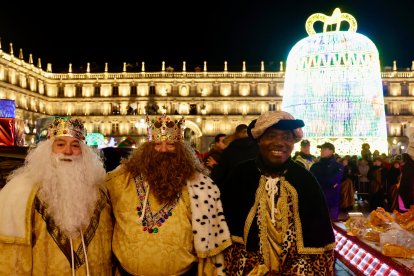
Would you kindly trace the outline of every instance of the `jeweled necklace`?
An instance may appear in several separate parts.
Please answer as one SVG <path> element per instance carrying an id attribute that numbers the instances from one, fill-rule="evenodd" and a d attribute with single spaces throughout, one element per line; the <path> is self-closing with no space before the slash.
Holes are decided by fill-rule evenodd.
<path id="1" fill-rule="evenodd" d="M 137 194 L 140 202 L 136 209 L 139 217 L 137 222 L 142 223 L 143 229 L 141 230 L 151 233 L 158 233 L 159 229 L 158 229 L 172 214 L 172 210 L 177 203 L 179 198 L 179 194 L 177 194 L 177 197 L 173 200 L 165 204 L 159 211 L 154 214 L 151 212 L 151 208 L 148 200 L 150 185 L 145 184 L 141 176 L 139 176 L 134 178 L 135 181 Z"/>

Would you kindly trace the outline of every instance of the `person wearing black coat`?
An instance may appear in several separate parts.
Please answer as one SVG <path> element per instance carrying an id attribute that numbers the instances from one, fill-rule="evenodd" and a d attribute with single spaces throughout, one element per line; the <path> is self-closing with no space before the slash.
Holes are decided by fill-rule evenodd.
<path id="1" fill-rule="evenodd" d="M 402 169 L 402 173 L 400 185 L 399 190 L 399 195 L 401 198 L 402 204 L 400 207 L 400 211 L 406 211 L 412 207 L 410 206 L 414 206 L 414 159 L 408 153 L 403 154 L 403 159 L 404 165 Z"/>
<path id="2" fill-rule="evenodd" d="M 344 171 L 343 165 L 337 162 L 335 155 L 334 157 L 335 148 L 332 143 L 327 142 L 317 147 L 321 149 L 321 157 L 319 161 L 312 165 L 310 172 L 315 176 L 319 183 L 324 193 L 326 201 L 328 205 L 330 216 L 332 220 L 337 220 L 339 215 L 340 193 L 340 186 Z"/>
<path id="3" fill-rule="evenodd" d="M 223 151 L 221 155 L 220 160 L 217 165 L 212 168 L 210 176 L 221 189 L 224 181 L 232 169 L 239 163 L 246 160 L 251 159 L 256 157 L 258 152 L 258 145 L 252 138 L 248 137 L 247 132 L 247 125 L 241 123 L 236 129 L 235 135 L 236 139 L 231 142 Z"/>
<path id="4" fill-rule="evenodd" d="M 383 165 L 383 160 L 379 157 L 374 157 L 373 165 L 370 169 L 368 173 L 368 177 L 370 181 L 369 198 L 369 208 L 371 211 L 375 210 L 379 207 L 385 208 L 385 198 L 384 194 L 387 177 L 388 173 L 387 169 Z"/>
<path id="5" fill-rule="evenodd" d="M 328 211 L 322 191 L 316 180 L 310 172 L 290 158 L 295 143 L 300 141 L 303 135 L 301 128 L 305 125 L 302 120 L 295 120 L 293 116 L 286 112 L 280 111 L 270 111 L 261 115 L 257 120 L 253 120 L 249 126 L 249 136 L 258 144 L 259 152 L 255 158 L 240 163 L 232 170 L 222 186 L 221 193 L 224 214 L 229 227 L 233 243 L 225 252 L 226 268 L 228 275 L 298 275 L 298 271 L 302 275 L 333 275 L 335 239 Z"/>

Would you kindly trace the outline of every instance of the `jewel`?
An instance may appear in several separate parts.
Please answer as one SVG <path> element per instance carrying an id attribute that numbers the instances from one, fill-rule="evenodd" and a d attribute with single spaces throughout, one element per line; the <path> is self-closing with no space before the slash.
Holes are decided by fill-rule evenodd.
<path id="1" fill-rule="evenodd" d="M 147 226 L 147 225 L 146 221 L 143 221 L 142 224 L 143 226 Z"/>
<path id="2" fill-rule="evenodd" d="M 153 233 L 153 229 L 149 228 L 151 229 L 148 229 L 149 234 L 150 233 Z M 156 229 L 156 228 L 155 227 L 155 229 Z"/>
<path id="3" fill-rule="evenodd" d="M 168 219 L 168 214 L 165 214 L 164 217 L 166 219 Z"/>
<path id="4" fill-rule="evenodd" d="M 156 224 L 158 225 L 157 226 L 159 227 L 163 224 L 160 222 Z"/>
<path id="5" fill-rule="evenodd" d="M 138 211 L 138 215 L 141 216 L 142 212 L 143 211 Z"/>
<path id="6" fill-rule="evenodd" d="M 168 211 L 168 215 L 171 216 L 172 216 L 172 211 L 170 211 L 172 210 Z"/>
<path id="7" fill-rule="evenodd" d="M 143 227 L 143 231 L 147 231 L 147 227 Z"/>
<path id="8" fill-rule="evenodd" d="M 166 220 L 163 218 L 161 218 L 160 221 L 162 223 Z"/>
<path id="9" fill-rule="evenodd" d="M 154 228 L 153 231 L 153 233 L 158 233 L 158 228 Z"/>
<path id="10" fill-rule="evenodd" d="M 139 212 L 141 210 L 141 206 L 137 206 L 136 210 L 137 209 Z"/>

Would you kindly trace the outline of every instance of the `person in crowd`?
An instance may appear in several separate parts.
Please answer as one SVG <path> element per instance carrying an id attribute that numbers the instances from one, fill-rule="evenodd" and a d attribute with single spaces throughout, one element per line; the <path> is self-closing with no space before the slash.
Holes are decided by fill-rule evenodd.
<path id="1" fill-rule="evenodd" d="M 221 186 L 231 170 L 240 162 L 249 159 L 254 158 L 258 152 L 258 148 L 257 143 L 247 135 L 247 124 L 239 124 L 235 130 L 233 141 L 230 142 L 228 146 L 224 149 L 220 158 L 220 162 L 212 169 L 211 173 L 211 177 L 217 184 L 221 189 Z"/>
<path id="2" fill-rule="evenodd" d="M 392 162 L 390 162 L 389 158 L 385 153 L 381 153 L 379 157 L 382 159 L 382 163 L 383 165 L 387 170 L 388 171 L 392 166 Z"/>
<path id="3" fill-rule="evenodd" d="M 117 261 L 116 273 L 123 275 L 198 275 L 224 275 L 224 258 L 222 251 L 232 243 L 222 208 L 219 189 L 206 174 L 206 169 L 195 155 L 189 144 L 183 140 L 184 119 L 174 120 L 165 115 L 151 119 L 147 116 L 147 141 L 137 148 L 127 160 L 121 161 L 121 165 L 107 175 L 106 183 L 113 209 L 115 221 L 112 248 Z"/>
<path id="4" fill-rule="evenodd" d="M 333 221 L 338 220 L 340 199 L 340 186 L 344 171 L 343 165 L 337 162 L 334 154 L 335 148 L 332 143 L 327 142 L 317 147 L 321 149 L 321 153 L 319 161 L 317 162 L 311 167 L 310 172 L 315 176 L 323 191 L 326 200 L 328 205 L 330 216 Z"/>
<path id="5" fill-rule="evenodd" d="M 360 200 L 367 200 L 368 197 L 367 197 L 369 189 L 369 183 L 368 174 L 370 167 L 368 161 L 365 159 L 360 159 L 358 165 L 358 178 L 359 176 L 357 189 L 358 193 L 358 196 Z"/>
<path id="6" fill-rule="evenodd" d="M 355 192 L 353 183 L 352 178 L 352 169 L 349 164 L 349 159 L 344 157 L 341 161 L 344 171 L 341 181 L 340 188 L 340 202 L 339 207 L 340 209 L 345 211 L 352 210 L 353 207 L 355 202 Z"/>
<path id="7" fill-rule="evenodd" d="M 372 157 L 373 161 L 375 158 L 381 158 L 381 156 L 378 150 L 374 150 Z"/>
<path id="8" fill-rule="evenodd" d="M 406 211 L 410 209 L 414 204 L 414 127 L 408 127 L 406 130 L 406 135 L 409 139 L 409 143 L 408 145 L 407 152 L 403 154 L 403 159 L 404 165 L 402 169 L 402 173 L 400 185 L 399 190 L 399 211 Z"/>
<path id="9" fill-rule="evenodd" d="M 86 132 L 81 120 L 56 118 L 48 128 L 47 140 L 40 142 L 37 147 L 29 151 L 23 166 L 12 173 L 7 184 L 0 192 L 0 256 L 0 275 L 112 275 L 112 261 L 111 244 L 113 224 L 110 205 L 103 184 L 105 173 L 103 163 L 95 149 L 88 147 L 84 141 Z"/>
<path id="10" fill-rule="evenodd" d="M 210 170 L 219 163 L 220 158 L 222 153 L 226 146 L 224 142 L 224 138 L 225 139 L 227 135 L 223 133 L 218 133 L 214 138 L 214 143 L 209 151 L 204 155 L 203 156 L 203 160 L 206 167 Z"/>
<path id="11" fill-rule="evenodd" d="M 127 158 L 131 153 L 133 149 L 132 147 L 106 147 L 101 149 L 101 153 L 103 154 L 104 164 L 106 172 L 108 172 L 114 170 L 120 163 L 120 162 L 123 158 Z"/>
<path id="12" fill-rule="evenodd" d="M 388 192 L 387 193 L 387 209 L 390 213 L 391 212 L 395 210 L 398 210 L 398 192 L 400 184 L 401 176 L 401 170 L 400 161 L 398 160 L 394 160 L 391 167 L 388 172 L 387 179 Z"/>
<path id="13" fill-rule="evenodd" d="M 203 160 L 202 154 L 198 148 L 197 147 L 196 143 L 194 142 L 189 142 L 191 146 L 194 153 L 200 162 L 204 161 Z"/>
<path id="14" fill-rule="evenodd" d="M 223 207 L 233 240 L 233 245 L 225 251 L 225 256 L 228 275 L 297 275 L 300 271 L 300 275 L 333 275 L 335 239 L 324 196 L 318 183 L 309 171 L 295 162 L 290 157 L 295 143 L 300 141 L 303 135 L 302 128 L 305 122 L 296 119 L 289 113 L 281 111 L 268 111 L 250 123 L 248 127 L 249 137 L 259 145 L 259 152 L 255 158 L 240 163 L 234 168 L 225 182 L 222 189 L 222 197 Z"/>
<path id="15" fill-rule="evenodd" d="M 358 159 L 356 155 L 350 156 L 352 155 L 345 155 L 341 160 L 341 161 L 343 164 L 345 159 L 347 160 L 346 162 L 349 169 L 349 177 L 353 183 L 354 184 L 354 188 L 356 187 L 355 183 L 357 182 L 358 174 L 358 169 L 357 165 Z"/>
<path id="16" fill-rule="evenodd" d="M 296 162 L 304 167 L 305 167 L 308 171 L 312 165 L 316 162 L 316 157 L 311 154 L 310 153 L 310 141 L 308 140 L 302 140 L 300 144 L 300 151 L 296 157 L 294 159 Z"/>
<path id="17" fill-rule="evenodd" d="M 369 186 L 369 208 L 371 211 L 376 209 L 378 207 L 385 207 L 385 201 L 384 192 L 386 183 L 387 175 L 387 170 L 382 164 L 382 158 L 378 156 L 373 159 L 373 165 L 370 169 L 368 175 L 370 181 Z"/>
<path id="18" fill-rule="evenodd" d="M 373 165 L 372 164 L 372 154 L 370 150 L 370 145 L 367 143 L 363 143 L 361 147 L 361 158 L 366 160 L 367 161 L 369 166 Z"/>

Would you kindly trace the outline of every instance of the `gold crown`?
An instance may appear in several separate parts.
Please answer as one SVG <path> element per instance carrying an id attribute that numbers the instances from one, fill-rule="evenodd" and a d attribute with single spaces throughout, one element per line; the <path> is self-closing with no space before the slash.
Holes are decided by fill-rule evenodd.
<path id="1" fill-rule="evenodd" d="M 146 116 L 147 130 L 147 141 L 151 142 L 166 141 L 172 141 L 170 142 L 178 141 L 182 141 L 184 138 L 185 121 L 183 117 L 178 120 L 172 120 L 169 116 L 168 118 L 164 113 L 161 117 L 149 119 L 148 115 Z"/>
<path id="2" fill-rule="evenodd" d="M 85 140 L 86 130 L 84 127 L 83 123 L 78 119 L 70 119 L 66 120 L 62 118 L 57 118 L 52 121 L 48 128 L 48 132 L 47 137 L 48 139 L 61 136 L 67 136 L 76 138 L 80 140 Z"/>

